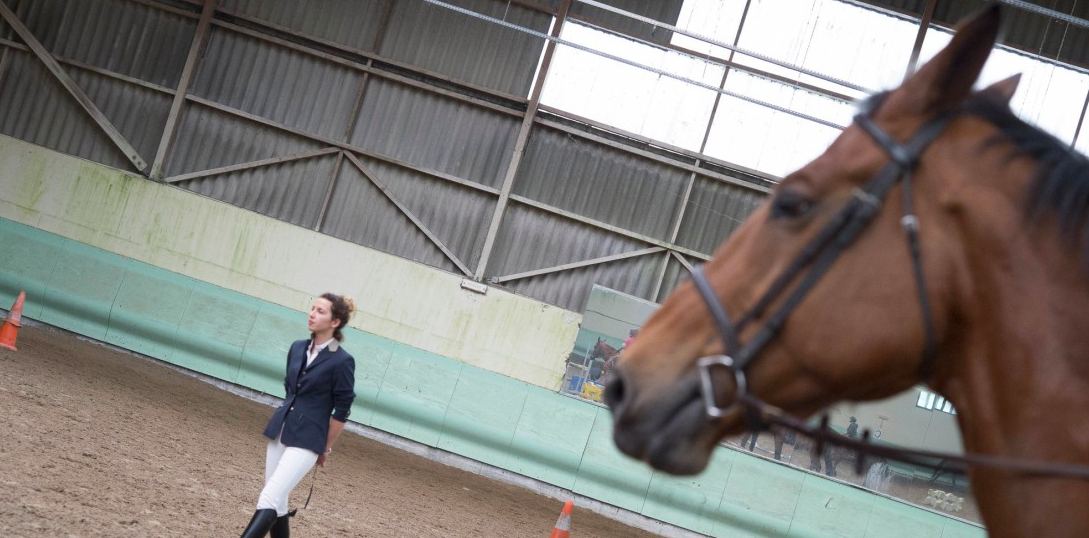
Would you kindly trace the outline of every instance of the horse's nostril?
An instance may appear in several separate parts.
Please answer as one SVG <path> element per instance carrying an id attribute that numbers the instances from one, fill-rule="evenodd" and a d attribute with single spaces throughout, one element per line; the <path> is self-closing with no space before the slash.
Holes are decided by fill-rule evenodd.
<path id="1" fill-rule="evenodd" d="M 624 383 L 620 375 L 614 375 L 612 379 L 607 383 L 603 393 L 603 399 L 604 403 L 615 411 L 618 411 L 624 397 Z"/>

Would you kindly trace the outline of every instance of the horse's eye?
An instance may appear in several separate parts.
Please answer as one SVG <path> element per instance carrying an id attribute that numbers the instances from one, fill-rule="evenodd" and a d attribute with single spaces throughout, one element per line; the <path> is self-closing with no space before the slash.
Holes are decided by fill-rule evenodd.
<path id="1" fill-rule="evenodd" d="M 793 190 L 785 189 L 777 194 L 772 202 L 770 213 L 771 218 L 795 218 L 803 216 L 815 205 L 813 200 Z"/>

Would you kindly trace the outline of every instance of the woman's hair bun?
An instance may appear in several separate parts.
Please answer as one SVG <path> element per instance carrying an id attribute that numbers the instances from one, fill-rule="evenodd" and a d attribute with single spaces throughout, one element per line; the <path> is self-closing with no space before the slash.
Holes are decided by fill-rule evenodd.
<path id="1" fill-rule="evenodd" d="M 343 301 L 347 307 L 349 315 L 353 314 L 356 310 L 356 306 L 354 301 L 351 297 L 347 295 L 343 295 L 342 298 Z"/>

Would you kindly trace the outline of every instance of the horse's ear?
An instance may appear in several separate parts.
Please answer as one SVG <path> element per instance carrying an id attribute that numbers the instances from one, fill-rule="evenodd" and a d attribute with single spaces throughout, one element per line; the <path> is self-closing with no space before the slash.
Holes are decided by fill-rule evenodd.
<path id="1" fill-rule="evenodd" d="M 1019 73 L 995 83 L 980 91 L 980 94 L 992 97 L 1008 104 L 1011 100 L 1017 89 L 1022 75 Z"/>
<path id="2" fill-rule="evenodd" d="M 958 25 L 956 32 L 949 44 L 914 74 L 907 78 L 900 88 L 890 94 L 882 111 L 915 115 L 933 115 L 945 113 L 955 108 L 968 95 L 996 41 L 1001 20 L 1000 4 L 995 3 L 989 5 Z"/>

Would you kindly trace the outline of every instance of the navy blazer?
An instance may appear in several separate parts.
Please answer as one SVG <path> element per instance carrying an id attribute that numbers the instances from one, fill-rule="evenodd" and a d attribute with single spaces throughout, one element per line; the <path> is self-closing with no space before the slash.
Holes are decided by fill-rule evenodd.
<path id="1" fill-rule="evenodd" d="M 335 339 L 317 355 L 311 364 L 305 368 L 310 339 L 295 341 L 288 351 L 285 384 L 286 395 L 283 402 L 270 419 L 263 435 L 274 441 L 278 435 L 283 445 L 306 449 L 320 454 L 324 452 L 328 434 L 330 417 L 346 423 L 354 397 L 354 358 L 342 348 Z"/>

